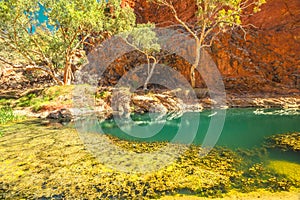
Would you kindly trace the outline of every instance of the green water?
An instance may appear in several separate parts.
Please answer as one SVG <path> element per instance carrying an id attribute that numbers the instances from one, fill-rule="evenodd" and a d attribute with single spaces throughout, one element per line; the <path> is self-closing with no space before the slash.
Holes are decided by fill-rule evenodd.
<path id="1" fill-rule="evenodd" d="M 231 109 L 226 112 L 224 124 L 219 130 L 221 130 L 216 146 L 226 146 L 232 149 L 220 147 L 213 149 L 205 156 L 200 156 L 203 149 L 197 146 L 192 146 L 186 151 L 175 153 L 186 145 L 170 145 L 169 149 L 159 151 L 165 147 L 165 143 L 156 143 L 152 144 L 131 142 L 104 136 L 99 134 L 110 134 L 127 140 L 148 141 L 170 141 L 184 144 L 190 136 L 195 136 L 192 142 L 201 146 L 211 123 L 216 111 L 205 111 L 201 113 L 187 113 L 181 116 L 160 116 L 156 114 L 131 115 L 132 121 L 117 118 L 103 121 L 93 118 L 87 118 L 77 121 L 74 128 L 73 123 L 66 127 L 59 124 L 43 124 L 40 119 L 36 119 L 16 122 L 0 126 L 0 132 L 4 132 L 0 139 L 0 199 L 108 199 L 151 199 L 170 194 L 185 194 L 216 196 L 227 193 L 233 189 L 243 192 L 254 191 L 259 188 L 269 192 L 280 191 L 292 191 L 296 198 L 300 183 L 300 167 L 299 152 L 286 152 L 276 149 L 254 148 L 261 147 L 266 137 L 273 134 L 300 131 L 299 123 L 300 115 L 294 112 L 289 113 L 273 110 L 264 110 L 262 114 L 253 109 Z M 222 125 L 218 117 L 216 125 Z M 216 126 L 211 130 L 218 130 Z M 204 191 L 201 195 L 198 191 Z"/>
<path id="2" fill-rule="evenodd" d="M 211 120 L 214 115 L 214 111 L 204 111 L 200 113 L 185 113 L 183 116 L 167 120 L 168 116 L 162 117 L 162 120 L 151 120 L 151 116 L 149 114 L 137 115 L 138 114 L 131 115 L 132 122 L 117 123 L 115 119 L 106 120 L 96 125 L 96 130 L 100 133 L 110 134 L 118 137 L 122 139 L 138 141 L 146 141 L 150 142 L 157 141 L 173 141 L 181 143 L 186 143 L 185 138 L 188 137 L 193 138 L 192 134 L 196 135 L 191 143 L 199 145 L 203 144 L 204 138 L 208 135 L 207 131 L 210 124 Z M 228 147 L 232 149 L 241 148 L 251 148 L 261 146 L 266 137 L 276 134 L 300 131 L 300 116 L 299 111 L 295 111 L 291 114 L 285 111 L 277 110 L 261 110 L 257 111 L 256 109 L 230 109 L 226 111 L 224 126 L 221 130 L 219 137 L 214 136 L 217 140 L 216 145 Z M 175 140 L 174 138 L 178 133 L 181 126 L 185 126 L 183 135 Z M 131 135 L 131 131 L 136 132 L 136 130 L 140 131 Z M 153 134 L 147 133 L 151 130 L 153 130 Z M 195 121 L 199 121 L 198 125 Z M 189 130 L 190 126 L 193 130 Z M 151 135 L 151 137 L 147 137 L 147 135 Z"/>

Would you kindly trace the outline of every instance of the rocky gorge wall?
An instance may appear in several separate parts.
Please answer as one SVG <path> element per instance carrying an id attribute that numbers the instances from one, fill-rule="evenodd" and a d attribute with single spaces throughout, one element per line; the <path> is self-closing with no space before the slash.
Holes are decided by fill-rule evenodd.
<path id="1" fill-rule="evenodd" d="M 257 94 L 261 93 L 276 94 L 300 94 L 300 0 L 267 0 L 267 3 L 262 6 L 262 11 L 244 19 L 243 20 L 245 24 L 253 24 L 256 28 L 249 28 L 245 40 L 242 31 L 237 31 L 221 35 L 215 42 L 211 48 L 210 52 L 218 67 L 222 75 L 226 89 L 235 93 L 242 94 L 253 93 Z M 154 22 L 159 26 L 168 26 L 175 22 L 171 12 L 166 8 L 147 3 L 147 0 L 123 0 L 123 6 L 129 6 L 133 8 L 136 14 L 138 23 Z M 190 22 L 194 21 L 194 15 L 196 7 L 193 0 L 178 0 L 173 2 L 180 18 L 185 21 Z M 189 67 L 186 67 L 187 63 L 179 60 L 176 64 L 177 67 L 187 78 Z M 202 87 L 201 79 L 197 73 L 198 87 Z M 122 71 L 117 69 L 115 71 Z"/>

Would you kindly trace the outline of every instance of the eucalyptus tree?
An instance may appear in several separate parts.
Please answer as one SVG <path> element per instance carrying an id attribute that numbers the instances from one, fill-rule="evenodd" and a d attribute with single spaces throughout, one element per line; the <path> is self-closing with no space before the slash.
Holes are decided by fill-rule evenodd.
<path id="1" fill-rule="evenodd" d="M 199 64 L 200 57 L 201 53 L 201 49 L 206 47 L 210 47 L 217 36 L 221 33 L 227 32 L 234 29 L 239 28 L 246 33 L 245 27 L 252 24 L 242 24 L 242 18 L 253 14 L 260 11 L 261 6 L 267 1 L 263 0 L 195 0 L 196 7 L 197 7 L 195 15 L 195 22 L 192 24 L 182 20 L 179 16 L 174 4 L 179 1 L 169 0 L 148 0 L 149 2 L 157 4 L 169 8 L 178 24 L 183 27 L 185 31 L 191 35 L 195 40 L 196 53 L 195 54 L 195 60 L 191 67 L 190 72 L 190 79 L 192 87 L 195 87 L 195 70 Z"/>
<path id="2" fill-rule="evenodd" d="M 84 47 L 95 45 L 96 41 L 100 41 L 115 34 L 126 31 L 135 25 L 135 16 L 132 9 L 128 8 L 121 8 L 119 0 L 100 1 L 90 0 L 29 0 L 25 1 L 13 0 L 5 1 L 0 1 L 0 45 L 6 47 L 5 50 L 12 52 L 20 58 L 19 60 L 11 60 L 7 54 L 0 54 L 0 61 L 14 66 L 23 67 L 29 70 L 41 70 L 46 72 L 59 84 L 70 84 L 73 78 L 72 63 L 77 54 L 81 54 L 82 58 L 77 63 L 82 64 L 85 59 Z M 43 14 L 47 19 L 44 23 L 39 20 L 39 15 L 42 8 Z"/>
<path id="3" fill-rule="evenodd" d="M 142 89 L 147 90 L 147 86 L 150 80 L 153 75 L 155 68 L 159 61 L 156 55 L 161 49 L 160 45 L 158 41 L 158 38 L 154 30 L 155 26 L 156 25 L 152 24 L 148 23 L 149 24 L 138 24 L 134 27 L 130 29 L 130 30 L 123 33 L 121 35 L 125 42 L 136 50 L 144 55 L 147 61 L 147 76 Z"/>

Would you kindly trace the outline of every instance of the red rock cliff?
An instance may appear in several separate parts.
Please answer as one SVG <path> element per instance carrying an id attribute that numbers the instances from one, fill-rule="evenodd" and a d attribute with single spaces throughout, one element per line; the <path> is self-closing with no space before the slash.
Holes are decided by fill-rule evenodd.
<path id="1" fill-rule="evenodd" d="M 250 23 L 259 28 L 250 30 L 245 41 L 241 32 L 235 32 L 231 34 L 222 35 L 214 44 L 211 49 L 212 55 L 216 62 L 223 76 L 225 85 L 228 90 L 239 91 L 242 93 L 252 92 L 257 93 L 261 92 L 280 93 L 284 94 L 293 93 L 299 93 L 300 85 L 300 0 L 269 0 L 263 6 L 261 12 L 245 19 L 244 23 Z M 154 22 L 161 26 L 171 25 L 171 21 L 175 22 L 170 11 L 166 8 L 147 3 L 146 0 L 123 0 L 123 5 L 128 5 L 134 9 L 137 16 L 137 21 L 141 23 L 148 22 Z M 195 8 L 194 0 L 177 0 L 175 5 L 181 19 L 191 22 L 194 18 Z M 180 67 L 178 68 L 188 70 L 188 68 Z M 186 71 L 182 74 L 188 74 Z"/>

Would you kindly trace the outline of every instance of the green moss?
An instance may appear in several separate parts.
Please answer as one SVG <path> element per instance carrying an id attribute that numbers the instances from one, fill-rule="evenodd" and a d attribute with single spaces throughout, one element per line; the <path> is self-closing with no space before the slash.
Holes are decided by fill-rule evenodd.
<path id="1" fill-rule="evenodd" d="M 296 181 L 296 184 L 299 185 L 300 185 L 300 164 L 296 163 L 286 162 L 288 161 L 276 160 L 272 160 L 268 163 L 268 167 L 276 172 L 276 173 L 284 175 L 290 179 Z"/>
<path id="2" fill-rule="evenodd" d="M 240 179 L 235 183 L 236 189 L 237 189 L 243 192 L 247 192 L 254 191 L 258 189 L 266 189 L 266 190 L 274 192 L 279 191 L 289 191 L 289 189 L 293 186 L 293 182 L 285 176 L 283 176 L 267 168 L 264 164 L 260 163 L 255 163 L 247 169 L 243 170 L 243 173 Z"/>
<path id="3" fill-rule="evenodd" d="M 296 133 L 291 133 L 281 134 L 275 135 L 268 138 L 267 139 L 267 146 L 270 148 L 278 148 L 284 151 L 292 151 L 299 152 L 300 150 L 300 132 L 294 132 Z"/>
<path id="4" fill-rule="evenodd" d="M 43 126 L 37 121 L 26 121 L 21 123 L 14 123 L 3 128 L 4 136 L 0 138 L 1 171 L 0 184 L 1 198 L 14 199 L 28 199 L 47 198 L 51 199 L 60 196 L 66 199 L 143 199 L 158 198 L 162 196 L 177 194 L 212 197 L 222 197 L 233 189 L 244 192 L 253 191 L 261 188 L 271 191 L 277 191 L 288 190 L 292 184 L 291 177 L 285 176 L 282 172 L 270 170 L 265 164 L 248 158 L 254 157 L 256 153 L 248 152 L 249 156 L 242 155 L 229 149 L 220 147 L 215 148 L 205 156 L 198 155 L 207 150 L 194 145 L 188 147 L 186 151 L 173 162 L 159 170 L 147 173 L 126 173 L 109 168 L 102 162 L 101 158 L 97 159 L 86 150 L 75 129 L 53 125 Z M 138 153 L 156 151 L 167 143 L 141 143 L 124 141 L 111 137 L 112 142 L 125 150 L 133 151 Z M 105 156 L 110 156 L 112 152 L 108 152 Z"/>

